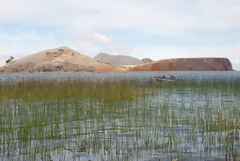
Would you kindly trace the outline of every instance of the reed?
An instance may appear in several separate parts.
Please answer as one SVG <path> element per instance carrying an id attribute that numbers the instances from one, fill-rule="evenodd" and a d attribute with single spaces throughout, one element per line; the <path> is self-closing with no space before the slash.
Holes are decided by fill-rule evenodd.
<path id="1" fill-rule="evenodd" d="M 52 80 L 45 81 L 39 80 L 26 80 L 15 83 L 0 83 L 0 160 L 87 160 L 148 160 L 152 159 L 167 160 L 178 160 L 182 159 L 205 160 L 210 158 L 230 160 L 238 160 L 240 153 L 240 133 L 240 85 L 239 80 L 227 81 L 211 81 L 207 80 L 197 81 L 156 82 L 152 80 L 146 81 L 135 79 L 107 79 L 99 81 L 95 80 L 70 80 Z"/>

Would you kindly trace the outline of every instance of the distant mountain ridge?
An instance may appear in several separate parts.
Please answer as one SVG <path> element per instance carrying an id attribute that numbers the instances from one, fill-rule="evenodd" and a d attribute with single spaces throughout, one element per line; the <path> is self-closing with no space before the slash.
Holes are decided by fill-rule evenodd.
<path id="1" fill-rule="evenodd" d="M 121 55 L 112 55 L 105 53 L 101 53 L 97 55 L 94 58 L 99 61 L 112 64 L 115 65 L 135 65 L 148 63 L 153 61 L 152 60 L 148 58 L 146 58 L 142 60 L 140 60 L 140 59 L 129 56 Z"/>

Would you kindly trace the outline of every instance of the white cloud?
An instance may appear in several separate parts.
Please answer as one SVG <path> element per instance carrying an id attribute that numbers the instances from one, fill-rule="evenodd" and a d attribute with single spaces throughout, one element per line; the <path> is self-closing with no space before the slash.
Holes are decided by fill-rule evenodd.
<path id="1" fill-rule="evenodd" d="M 91 46 L 89 47 L 96 45 L 109 43 L 113 41 L 113 39 L 103 34 L 99 33 L 95 31 L 91 31 L 79 36 L 75 35 L 71 36 L 72 41 L 73 41 L 72 43 L 77 45 L 81 47 L 86 47 L 87 45 L 87 47 Z"/>
<path id="2" fill-rule="evenodd" d="M 107 43 L 111 41 L 111 39 L 110 39 L 106 36 L 102 34 L 97 34 L 99 33 L 95 34 L 94 36 L 98 42 L 105 43 Z"/>
<path id="3" fill-rule="evenodd" d="M 90 28 L 101 29 L 127 29 L 131 28 L 148 32 L 158 32 L 162 34 L 169 34 L 173 32 L 186 32 L 190 29 L 193 28 L 201 30 L 223 30 L 240 27 L 240 22 L 238 21 L 240 13 L 240 0 L 180 0 L 173 0 L 169 1 L 161 0 L 144 1 L 134 0 L 131 1 L 127 0 L 116 1 L 110 0 L 87 0 L 54 0 L 50 1 L 46 0 L 37 1 L 29 0 L 12 0 L 4 1 L 2 0 L 0 10 L 0 20 L 3 22 L 25 22 L 39 24 L 64 25 L 77 30 L 86 30 Z"/>

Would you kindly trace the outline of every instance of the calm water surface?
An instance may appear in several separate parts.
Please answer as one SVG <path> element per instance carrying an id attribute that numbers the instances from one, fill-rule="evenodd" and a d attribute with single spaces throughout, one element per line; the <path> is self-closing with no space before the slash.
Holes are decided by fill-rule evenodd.
<path id="1" fill-rule="evenodd" d="M 174 74 L 178 80 L 174 82 L 157 82 L 153 80 L 153 76 L 164 75 L 160 73 L 97 74 L 80 74 L 74 73 L 56 74 L 0 74 L 0 160 L 6 161 L 17 160 L 67 160 L 86 160 L 109 161 L 113 160 L 146 161 L 176 161 L 185 160 L 189 161 L 196 160 L 240 160 L 240 72 L 179 72 L 175 73 L 163 73 L 167 76 Z"/>

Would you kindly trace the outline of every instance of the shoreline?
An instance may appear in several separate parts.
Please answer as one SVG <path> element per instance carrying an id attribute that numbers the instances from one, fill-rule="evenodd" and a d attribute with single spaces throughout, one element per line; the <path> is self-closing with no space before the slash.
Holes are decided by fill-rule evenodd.
<path id="1" fill-rule="evenodd" d="M 208 73 L 212 72 L 219 73 L 230 72 L 228 73 L 233 72 L 240 72 L 240 71 L 234 70 L 232 71 L 138 71 L 122 72 L 76 72 L 72 71 L 66 72 L 9 72 L 3 73 L 5 72 L 0 72 L 0 75 L 9 74 L 68 74 L 66 73 L 72 74 L 70 73 L 79 74 L 123 74 L 127 73 L 125 74 L 132 73 L 205 73 L 210 72 Z"/>

